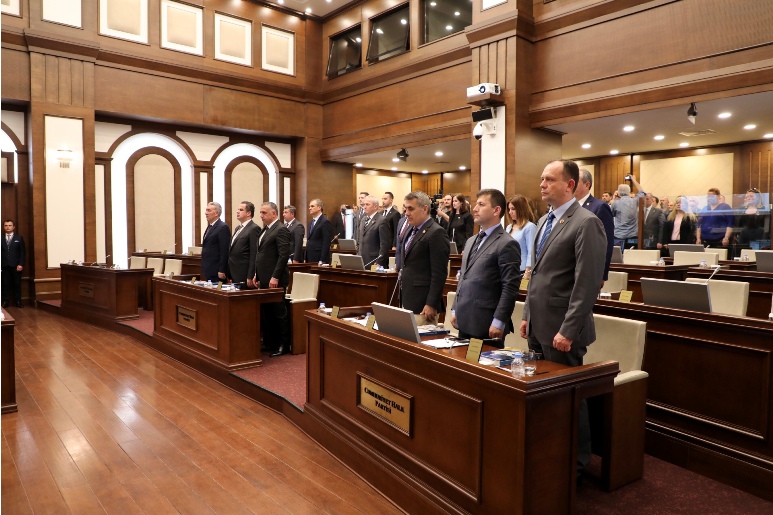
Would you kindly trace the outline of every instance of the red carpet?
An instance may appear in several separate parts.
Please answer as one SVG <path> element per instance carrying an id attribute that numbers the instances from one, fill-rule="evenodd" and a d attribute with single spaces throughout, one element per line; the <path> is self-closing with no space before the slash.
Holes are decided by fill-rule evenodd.
<path id="1" fill-rule="evenodd" d="M 153 336 L 154 324 L 154 311 L 146 311 L 143 309 L 138 310 L 139 317 L 138 319 L 119 322 L 117 323 L 133 328 L 150 336 Z"/>
<path id="2" fill-rule="evenodd" d="M 272 392 L 282 397 L 302 411 L 307 396 L 306 385 L 306 354 L 294 355 L 288 354 L 278 357 L 271 358 L 268 353 L 261 353 L 261 358 L 263 362 L 262 366 L 238 371 L 233 374 L 259 387 Z"/>

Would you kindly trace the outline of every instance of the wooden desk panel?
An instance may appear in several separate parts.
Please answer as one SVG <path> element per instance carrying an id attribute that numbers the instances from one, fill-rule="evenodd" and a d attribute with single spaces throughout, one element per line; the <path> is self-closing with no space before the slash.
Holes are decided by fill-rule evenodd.
<path id="1" fill-rule="evenodd" d="M 172 344 L 175 348 L 230 372 L 236 370 L 257 366 L 261 363 L 260 354 L 261 304 L 265 302 L 275 302 L 284 301 L 284 293 L 282 288 L 254 290 L 225 291 L 193 285 L 189 283 L 155 277 L 153 281 L 156 308 L 154 315 L 154 336 Z M 179 307 L 195 313 L 195 327 L 190 327 L 178 319 Z"/>
<path id="2" fill-rule="evenodd" d="M 308 376 L 308 401 L 304 409 L 322 428 L 316 436 L 323 445 L 409 513 L 570 513 L 573 502 L 575 485 L 578 399 L 610 392 L 619 366 L 613 361 L 573 368 L 541 361 L 536 376 L 518 379 L 505 372 L 464 361 L 465 348 L 433 350 L 310 311 L 306 315 L 309 325 Z M 411 427 L 407 433 L 358 406 L 358 379 L 363 376 L 412 397 Z"/>
<path id="3" fill-rule="evenodd" d="M 609 266 L 611 271 L 625 272 L 628 273 L 628 290 L 633 291 L 632 302 L 643 302 L 641 290 L 641 277 L 649 278 L 675 280 L 683 281 L 687 276 L 687 272 L 691 265 L 677 266 L 672 265 L 663 267 L 657 266 L 630 265 L 618 263 L 613 263 Z"/>
<path id="4" fill-rule="evenodd" d="M 1 414 L 19 411 L 16 399 L 15 370 L 15 350 L 14 346 L 15 324 L 15 320 L 8 312 L 3 309 L 2 311 L 4 318 L 1 323 L 0 336 L 0 340 L 1 350 L 0 354 L 1 372 L 0 382 L 1 394 Z"/>
<path id="5" fill-rule="evenodd" d="M 455 280 L 457 272 L 459 272 L 461 268 L 462 256 L 461 254 L 456 254 L 454 255 L 450 255 L 449 260 L 449 277 L 454 278 Z"/>
<path id="6" fill-rule="evenodd" d="M 366 271 L 345 270 L 340 268 L 319 267 L 314 270 L 320 277 L 318 296 L 318 301 L 325 303 L 327 307 L 361 305 L 369 305 L 373 302 L 378 302 L 388 304 L 394 291 L 394 297 L 391 304 L 395 306 L 399 306 L 399 292 L 395 292 L 398 273 L 381 273 Z"/>
<path id="7" fill-rule="evenodd" d="M 117 269 L 61 264 L 62 302 L 61 306 L 63 313 L 84 315 L 90 317 L 96 316 L 115 321 L 138 318 L 139 293 L 153 275 L 153 269 Z"/>
<path id="8" fill-rule="evenodd" d="M 747 316 L 757 318 L 767 319 L 772 309 L 771 304 L 773 297 L 773 273 L 765 272 L 720 269 L 713 278 L 719 280 L 736 281 L 749 283 L 749 299 L 747 311 Z M 688 277 L 698 277 L 707 279 L 712 274 L 712 270 L 697 268 L 690 268 L 688 272 Z"/>

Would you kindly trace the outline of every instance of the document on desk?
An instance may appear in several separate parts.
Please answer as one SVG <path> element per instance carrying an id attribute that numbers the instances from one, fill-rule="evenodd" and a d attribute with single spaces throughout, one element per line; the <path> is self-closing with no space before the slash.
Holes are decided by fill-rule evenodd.
<path id="1" fill-rule="evenodd" d="M 441 338 L 439 339 L 435 339 L 423 341 L 421 343 L 428 346 L 438 349 L 449 348 L 469 345 L 469 340 L 458 340 L 446 338 Z"/>

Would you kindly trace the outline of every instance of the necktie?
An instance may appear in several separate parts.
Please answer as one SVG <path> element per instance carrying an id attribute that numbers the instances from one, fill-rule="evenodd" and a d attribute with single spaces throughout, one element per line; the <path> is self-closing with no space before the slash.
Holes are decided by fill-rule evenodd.
<path id="1" fill-rule="evenodd" d="M 233 235 L 231 244 L 234 244 L 233 243 L 243 227 L 244 226 L 240 224 L 236 229 L 234 232 L 234 235 Z"/>
<path id="2" fill-rule="evenodd" d="M 410 247 L 412 241 L 414 237 L 418 230 L 418 228 L 416 227 L 411 226 L 411 230 L 407 240 L 406 239 L 405 247 L 406 253 Z M 408 225 L 407 222 L 406 225 Z"/>
<path id="3" fill-rule="evenodd" d="M 313 230 L 316 221 L 317 220 L 313 219 L 310 225 L 309 230 L 309 236 L 310 236 Z"/>
<path id="4" fill-rule="evenodd" d="M 405 235 L 406 233 L 409 229 L 411 227 L 406 220 L 404 223 L 400 233 L 400 240 L 404 241 Z"/>
<path id="5" fill-rule="evenodd" d="M 552 230 L 552 226 L 555 216 L 552 211 L 548 215 L 547 223 L 546 224 L 541 238 L 538 246 L 537 253 L 537 259 L 540 256 L 542 249 L 550 234 Z"/>
<path id="6" fill-rule="evenodd" d="M 471 249 L 470 256 L 471 258 L 477 252 L 482 243 L 483 239 L 484 239 L 486 234 L 484 230 L 481 230 L 476 236 L 476 238 Z"/>
<path id="7" fill-rule="evenodd" d="M 370 221 L 370 218 L 368 217 L 366 217 L 365 221 L 365 225 L 363 225 L 367 228 L 368 225 Z"/>
<path id="8" fill-rule="evenodd" d="M 202 242 L 206 237 L 211 227 L 209 224 L 205 230 L 203 237 L 202 238 Z"/>

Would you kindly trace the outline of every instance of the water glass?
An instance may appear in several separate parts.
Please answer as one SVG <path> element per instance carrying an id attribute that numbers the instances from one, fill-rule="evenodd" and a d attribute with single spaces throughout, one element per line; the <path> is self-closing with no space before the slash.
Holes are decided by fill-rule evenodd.
<path id="1" fill-rule="evenodd" d="M 528 350 L 523 353 L 524 368 L 526 376 L 532 376 L 535 374 L 537 365 L 536 355 L 534 351 Z"/>

